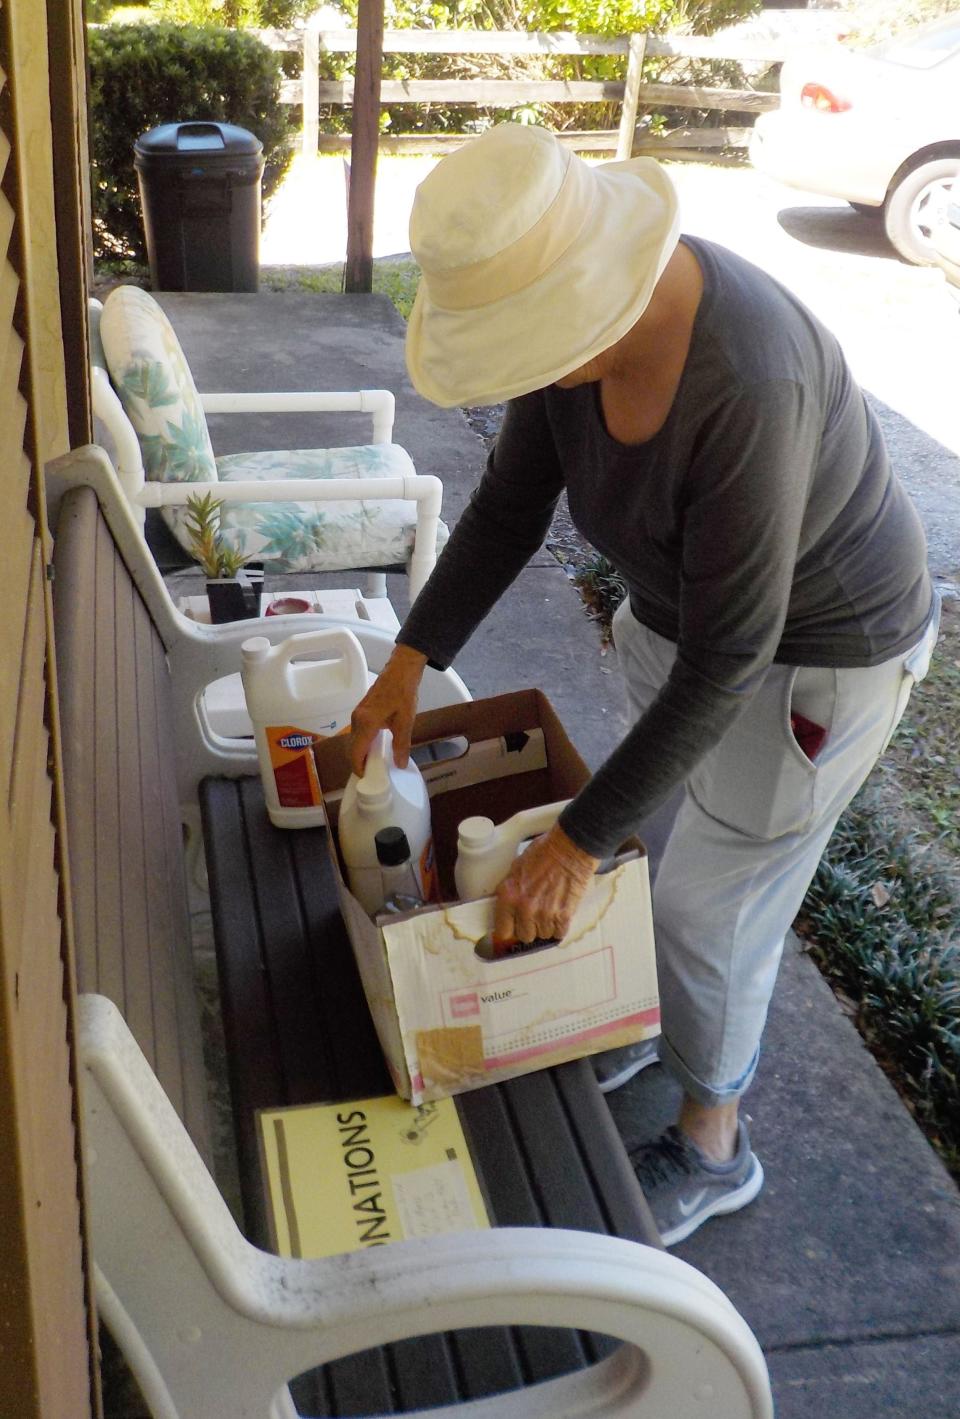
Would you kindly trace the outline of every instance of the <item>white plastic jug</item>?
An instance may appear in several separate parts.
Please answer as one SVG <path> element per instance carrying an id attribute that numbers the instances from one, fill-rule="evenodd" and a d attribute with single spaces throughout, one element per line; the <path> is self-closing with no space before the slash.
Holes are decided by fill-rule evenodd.
<path id="1" fill-rule="evenodd" d="M 507 874 L 518 848 L 524 840 L 542 834 L 550 829 L 570 800 L 564 800 L 520 811 L 497 827 L 489 817 L 475 816 L 461 820 L 458 829 L 458 852 L 455 868 L 455 881 L 458 897 L 463 901 L 491 895 Z"/>
<path id="2" fill-rule="evenodd" d="M 390 826 L 400 827 L 406 835 L 422 901 L 428 901 L 436 896 L 430 807 L 426 784 L 412 757 L 405 768 L 398 768 L 394 761 L 392 732 L 383 729 L 376 736 L 369 751 L 362 779 L 352 774 L 343 792 L 337 827 L 338 838 L 351 892 L 370 915 L 377 913 L 384 904 L 384 892 L 375 840 L 378 830 Z"/>
<path id="3" fill-rule="evenodd" d="M 313 742 L 348 727 L 352 711 L 372 681 L 361 645 L 354 634 L 346 627 L 330 627 L 292 635 L 275 645 L 260 635 L 242 643 L 242 681 L 248 712 L 253 725 L 267 807 L 271 821 L 280 828 L 298 828 L 321 825 L 325 822 L 321 791 L 312 752 Z"/>

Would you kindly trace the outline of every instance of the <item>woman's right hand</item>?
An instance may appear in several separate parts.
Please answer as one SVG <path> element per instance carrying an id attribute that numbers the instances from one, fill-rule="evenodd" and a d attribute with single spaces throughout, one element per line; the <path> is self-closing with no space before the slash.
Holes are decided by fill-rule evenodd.
<path id="1" fill-rule="evenodd" d="M 419 685 L 428 659 L 425 655 L 405 645 L 397 645 L 370 690 L 353 710 L 352 723 L 351 765 L 355 774 L 362 777 L 368 752 L 377 733 L 384 728 L 392 731 L 394 760 L 399 768 L 405 767 L 408 760 Z"/>

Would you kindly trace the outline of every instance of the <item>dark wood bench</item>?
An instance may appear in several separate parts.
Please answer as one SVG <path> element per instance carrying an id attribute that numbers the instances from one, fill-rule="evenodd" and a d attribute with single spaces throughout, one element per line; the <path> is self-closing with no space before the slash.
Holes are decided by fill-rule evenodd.
<path id="1" fill-rule="evenodd" d="M 211 1153 L 204 1098 L 202 1045 L 192 971 L 171 724 L 171 685 L 165 651 L 90 488 L 69 492 L 59 510 L 56 540 L 56 632 L 81 990 L 102 992 L 116 1001 L 205 1158 Z M 200 791 L 234 1119 L 247 1233 L 261 1247 L 269 1244 L 255 1128 L 258 1108 L 391 1092 L 341 919 L 320 830 L 281 832 L 268 821 L 258 778 L 205 780 Z M 458 1108 L 495 1224 L 565 1227 L 658 1244 L 646 1205 L 588 1063 L 582 1061 L 460 1096 Z M 491 1394 L 583 1367 L 612 1348 L 607 1338 L 544 1328 L 489 1329 L 412 1340 L 339 1361 L 299 1381 L 294 1391 L 302 1412 L 318 1415 L 392 1413 Z"/>
<path id="2" fill-rule="evenodd" d="M 259 1175 L 256 1110 L 279 1105 L 374 1096 L 392 1092 L 340 914 L 322 830 L 279 831 L 268 820 L 258 780 L 206 780 L 200 791 L 245 1216 L 252 1240 L 268 1245 L 263 1186 Z M 648 1210 L 589 1064 L 580 1061 L 458 1096 L 458 1110 L 496 1226 L 553 1226 L 604 1233 L 658 1245 Z M 456 1337 L 432 1337 L 341 1361 L 294 1392 L 303 1411 L 313 1414 L 342 1415 L 389 1412 L 476 1397 L 571 1371 L 608 1352 L 610 1341 L 569 1331 L 518 1328 Z"/>
<path id="3" fill-rule="evenodd" d="M 164 645 L 119 555 L 92 488 L 80 488 L 66 495 L 60 508 L 55 541 L 55 630 L 78 989 L 105 994 L 117 1004 L 209 1167 L 213 1158 L 199 1008 L 195 989 L 179 806 L 171 768 L 175 761 L 171 686 Z"/>

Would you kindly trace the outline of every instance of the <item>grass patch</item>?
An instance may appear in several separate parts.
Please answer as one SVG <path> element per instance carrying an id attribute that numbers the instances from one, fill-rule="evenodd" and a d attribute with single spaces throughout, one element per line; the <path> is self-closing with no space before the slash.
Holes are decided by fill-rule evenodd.
<path id="1" fill-rule="evenodd" d="M 930 843 L 953 856 L 960 857 L 960 763 L 957 752 L 960 699 L 960 614 L 956 600 L 945 602 L 940 635 L 928 677 L 915 688 L 906 714 L 882 766 L 882 775 L 890 784 L 890 809 L 896 808 L 900 816 L 910 816 L 912 829 L 921 842 Z"/>
<path id="2" fill-rule="evenodd" d="M 846 1003 L 862 1035 L 953 1174 L 960 1179 L 960 902 L 951 875 L 930 864 L 924 846 L 901 832 L 878 805 L 876 790 L 866 789 L 840 821 L 808 893 L 798 925 L 813 958 Z"/>
<path id="3" fill-rule="evenodd" d="M 379 260 L 374 262 L 372 284 L 374 293 L 383 294 L 388 297 L 405 320 L 409 318 L 420 277 L 419 267 L 411 258 L 394 260 Z M 269 291 L 282 291 L 299 290 L 316 293 L 341 294 L 343 287 L 344 266 L 341 262 L 306 271 L 294 269 L 273 270 L 266 268 L 261 270 L 261 289 Z"/>
<path id="4" fill-rule="evenodd" d="M 798 929 L 808 940 L 810 953 L 853 1017 L 866 1042 L 954 1176 L 960 1180 L 960 890 L 957 885 L 960 850 L 960 769 L 956 757 L 958 706 L 960 702 L 960 603 L 945 601 L 941 632 L 928 676 L 915 690 L 894 740 L 866 786 L 839 823 L 804 903 Z"/>

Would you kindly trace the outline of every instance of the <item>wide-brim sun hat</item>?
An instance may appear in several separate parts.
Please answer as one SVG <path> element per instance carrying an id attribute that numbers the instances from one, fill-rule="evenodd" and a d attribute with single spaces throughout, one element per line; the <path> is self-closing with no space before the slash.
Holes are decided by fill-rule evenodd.
<path id="1" fill-rule="evenodd" d="M 416 390 L 439 406 L 494 404 L 542 388 L 571 373 L 616 343 L 640 318 L 679 239 L 678 202 L 672 182 L 655 159 L 641 158 L 589 166 L 544 129 L 511 123 L 495 126 L 442 160 L 417 189 L 410 221 L 410 245 L 423 274 L 407 326 L 406 363 Z"/>

